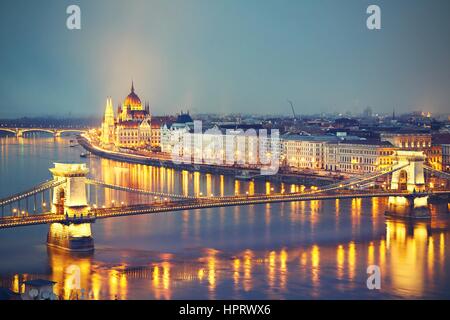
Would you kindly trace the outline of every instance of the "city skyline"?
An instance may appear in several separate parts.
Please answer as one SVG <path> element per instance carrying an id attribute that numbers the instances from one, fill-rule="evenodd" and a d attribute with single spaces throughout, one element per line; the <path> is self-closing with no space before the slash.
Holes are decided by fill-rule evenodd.
<path id="1" fill-rule="evenodd" d="M 67 3 L 48 1 L 45 6 L 24 1 L 5 1 L 1 5 L 0 39 L 8 44 L 0 54 L 2 72 L 0 118 L 49 115 L 100 116 L 105 98 L 111 96 L 115 107 L 123 98 L 132 79 L 143 101 L 149 101 L 152 114 L 172 114 L 188 109 L 193 113 L 291 114 L 286 98 L 294 101 L 297 114 L 361 112 L 368 106 L 380 113 L 405 113 L 417 110 L 446 113 L 448 109 L 450 63 L 447 58 L 450 48 L 444 39 L 450 23 L 445 15 L 450 5 L 444 1 L 429 3 L 418 1 L 398 2 L 376 1 L 382 11 L 382 30 L 370 31 L 366 26 L 368 1 L 349 1 L 342 5 L 329 1 L 319 4 L 309 1 L 288 1 L 284 3 L 245 1 L 212 2 L 198 1 L 189 2 L 135 1 L 129 3 L 105 1 L 78 1 L 82 14 L 82 30 L 68 30 L 65 25 Z"/>
<path id="2" fill-rule="evenodd" d="M 280 318 L 280 312 L 298 313 L 297 300 L 450 300 L 450 46 L 448 42 L 450 2 L 446 0 L 280 0 L 40 0 L 4 0 L 0 2 L 0 234 L 0 301 L 55 300 L 116 300 L 171 300 L 164 303 L 147 302 L 152 310 L 172 318 L 192 317 L 223 318 L 250 316 Z"/>

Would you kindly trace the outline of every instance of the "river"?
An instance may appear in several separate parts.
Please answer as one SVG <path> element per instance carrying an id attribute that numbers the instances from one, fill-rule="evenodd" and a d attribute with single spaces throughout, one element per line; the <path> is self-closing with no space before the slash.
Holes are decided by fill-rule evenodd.
<path id="1" fill-rule="evenodd" d="M 440 216 L 447 214 L 442 208 L 433 208 L 433 221 L 413 224 L 385 219 L 386 198 L 301 202 L 206 209 L 98 220 L 92 227 L 96 251 L 91 254 L 73 254 L 46 247 L 47 225 L 0 230 L 0 286 L 20 292 L 24 280 L 41 278 L 56 281 L 55 292 L 62 298 L 80 298 L 79 293 L 70 289 L 70 270 L 75 266 L 80 272 L 80 283 L 86 297 L 93 299 L 357 299 L 450 298 L 450 230 L 442 225 Z M 281 190 L 300 190 L 311 186 L 235 181 L 234 177 L 186 172 L 117 162 L 96 157 L 80 158 L 81 147 L 69 147 L 69 137 L 54 138 L 36 134 L 23 138 L 0 136 L 0 198 L 25 190 L 51 177 L 49 169 L 56 162 L 86 162 L 93 178 L 110 183 L 157 191 L 185 194 L 201 194 L 227 195 L 277 192 Z M 91 187 L 89 191 L 90 205 L 107 206 L 155 201 L 150 197 Z M 367 267 L 371 265 L 379 265 L 381 273 L 381 289 L 369 290 L 366 283 L 368 276 Z M 39 210 L 48 206 L 48 199 L 39 197 Z"/>

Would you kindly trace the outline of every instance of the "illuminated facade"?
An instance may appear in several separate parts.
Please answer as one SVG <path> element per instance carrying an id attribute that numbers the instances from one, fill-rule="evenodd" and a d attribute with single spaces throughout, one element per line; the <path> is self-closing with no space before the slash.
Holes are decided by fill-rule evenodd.
<path id="1" fill-rule="evenodd" d="M 325 145 L 325 170 L 354 174 L 365 174 L 389 169 L 394 163 L 394 156 L 396 148 L 388 142 L 373 142 L 362 140 L 354 141 L 332 142 Z"/>
<path id="2" fill-rule="evenodd" d="M 285 165 L 292 170 L 308 169 L 315 170 L 321 170 L 326 168 L 325 147 L 328 142 L 335 141 L 338 139 L 334 136 L 307 136 L 296 135 L 292 136 L 283 136 L 283 152 Z"/>
<path id="3" fill-rule="evenodd" d="M 441 145 L 432 145 L 431 147 L 425 150 L 426 159 L 426 163 L 431 167 L 436 170 L 440 170 L 439 171 L 443 170 L 443 155 L 442 150 L 443 152 L 443 146 Z"/>
<path id="4" fill-rule="evenodd" d="M 199 130 L 201 132 L 195 132 L 194 127 L 194 123 L 188 114 L 180 114 L 176 122 L 171 125 L 164 124 L 161 128 L 161 151 L 168 154 L 182 158 L 185 161 L 192 161 L 195 163 L 200 163 L 220 165 L 232 165 L 237 164 L 249 168 L 257 168 L 262 164 L 271 163 L 273 157 L 278 159 L 281 147 L 280 139 L 265 135 L 259 135 L 258 131 L 254 129 L 249 129 L 245 130 L 236 126 L 232 129 L 226 128 L 216 125 L 211 128 Z"/>
<path id="5" fill-rule="evenodd" d="M 125 99 L 121 106 L 118 107 L 117 116 L 115 119 L 112 104 L 112 100 L 108 97 L 101 133 L 101 141 L 104 147 L 131 148 L 141 147 L 144 148 L 152 146 L 152 132 L 151 117 L 148 103 L 144 107 L 134 89 L 134 83 L 132 83 L 130 94 Z"/>
<path id="6" fill-rule="evenodd" d="M 113 99 L 109 98 L 107 100 L 105 112 L 104 116 L 104 120 L 102 124 L 102 141 L 105 145 L 109 145 L 114 144 L 115 138 L 115 124 L 114 113 L 112 104 L 112 100 Z"/>
<path id="7" fill-rule="evenodd" d="M 443 170 L 446 171 L 450 171 L 450 144 L 443 144 L 442 147 L 442 162 Z"/>
<path id="8" fill-rule="evenodd" d="M 183 147 L 183 143 L 182 143 L 184 135 L 188 134 L 193 128 L 193 121 L 189 114 L 190 113 L 181 113 L 177 118 L 175 122 L 171 124 L 165 123 L 160 127 L 160 142 L 161 152 L 165 153 L 172 154 L 174 147 L 178 145 L 180 147 L 177 153 L 179 157 L 184 155 Z"/>
<path id="9" fill-rule="evenodd" d="M 152 148 L 160 148 L 161 146 L 161 126 L 159 123 L 155 123 L 151 122 L 151 143 L 150 143 Z"/>
<path id="10" fill-rule="evenodd" d="M 363 140 L 340 140 L 340 138 L 335 136 L 308 136 L 293 135 L 282 137 L 283 153 L 281 160 L 284 166 L 288 168 L 292 171 L 302 171 L 306 170 L 340 172 L 354 174 L 365 174 L 374 172 L 387 170 L 392 167 L 394 159 L 393 156 L 396 148 L 388 142 L 383 142 Z"/>
<path id="11" fill-rule="evenodd" d="M 432 139 L 431 134 L 427 133 L 383 133 L 380 135 L 381 141 L 387 141 L 396 147 L 402 150 L 417 151 L 424 151 L 428 148 L 431 148 L 432 143 Z"/>

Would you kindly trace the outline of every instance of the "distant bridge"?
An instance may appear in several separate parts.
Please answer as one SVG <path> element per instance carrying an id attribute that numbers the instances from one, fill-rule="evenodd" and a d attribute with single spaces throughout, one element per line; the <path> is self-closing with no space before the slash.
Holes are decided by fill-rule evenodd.
<path id="1" fill-rule="evenodd" d="M 29 127 L 0 127 L 0 132 L 5 132 L 12 133 L 17 137 L 23 137 L 25 133 L 34 132 L 40 132 L 49 133 L 56 137 L 58 137 L 62 135 L 60 134 L 67 133 L 85 133 L 88 129 L 66 128 L 51 128 Z"/>

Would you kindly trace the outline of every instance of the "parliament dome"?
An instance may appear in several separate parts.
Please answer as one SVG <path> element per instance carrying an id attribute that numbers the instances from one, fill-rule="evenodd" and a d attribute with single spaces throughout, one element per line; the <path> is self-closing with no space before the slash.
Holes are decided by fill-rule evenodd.
<path id="1" fill-rule="evenodd" d="M 138 95 L 135 93 L 134 88 L 134 83 L 132 83 L 131 89 L 131 93 L 126 97 L 123 103 L 123 104 L 127 109 L 132 110 L 143 110 L 142 104 L 140 99 Z"/>

